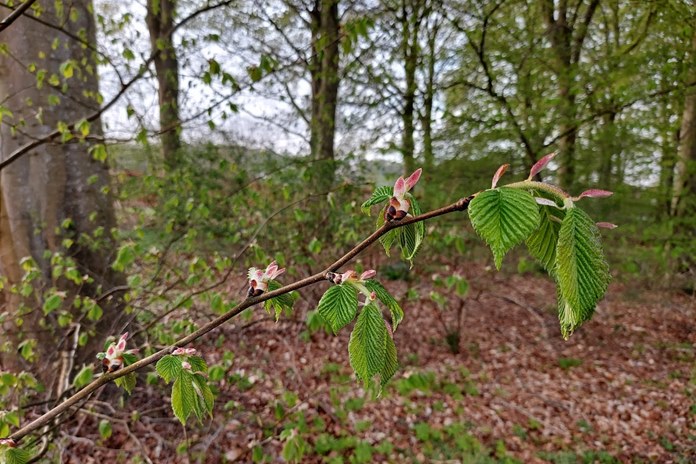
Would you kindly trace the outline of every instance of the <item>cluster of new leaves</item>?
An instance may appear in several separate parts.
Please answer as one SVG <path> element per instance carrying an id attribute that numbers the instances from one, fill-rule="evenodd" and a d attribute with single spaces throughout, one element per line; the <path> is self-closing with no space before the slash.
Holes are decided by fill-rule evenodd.
<path id="1" fill-rule="evenodd" d="M 380 205 L 387 202 L 377 217 L 377 228 L 382 227 L 386 221 L 398 221 L 407 216 L 410 210 L 415 217 L 422 213 L 421 207 L 413 195 L 409 192 L 420 178 L 421 169 L 419 169 L 406 179 L 400 177 L 393 187 L 385 186 L 379 187 L 375 190 L 370 198 L 361 205 L 363 212 L 370 215 L 371 206 Z M 423 222 L 417 222 L 398 228 L 390 230 L 379 239 L 385 250 L 386 254 L 390 255 L 391 247 L 395 244 L 399 246 L 402 258 L 413 265 L 413 260 L 423 242 L 425 235 L 425 227 Z"/>
<path id="2" fill-rule="evenodd" d="M 562 335 L 565 339 L 584 322 L 590 319 L 598 302 L 606 291 L 610 276 L 599 240 L 599 234 L 597 226 L 584 211 L 578 208 L 575 202 L 583 197 L 604 197 L 612 193 L 599 190 L 590 190 L 574 198 L 553 185 L 532 181 L 533 176 L 552 159 L 553 155 L 548 155 L 540 160 L 533 168 L 528 180 L 497 188 L 497 183 L 508 165 L 501 167 L 494 177 L 491 189 L 478 193 L 469 205 L 469 216 L 475 229 L 491 248 L 497 269 L 501 267 L 503 256 L 512 248 L 525 240 L 528 250 L 544 267 L 558 284 L 558 309 Z"/>
<path id="3" fill-rule="evenodd" d="M 174 414 L 184 426 L 190 414 L 194 414 L 199 421 L 207 415 L 212 415 L 214 396 L 208 384 L 207 377 L 207 365 L 203 358 L 194 354 L 196 350 L 188 349 L 178 349 L 171 355 L 166 355 L 157 362 L 156 370 L 159 375 L 167 384 L 173 382 L 171 398 L 171 403 Z"/>
<path id="4" fill-rule="evenodd" d="M 379 385 L 380 390 L 395 373 L 398 366 L 396 349 L 392 335 L 403 318 L 403 310 L 393 296 L 378 282 L 371 279 L 353 278 L 343 280 L 328 289 L 322 297 L 318 306 L 318 312 L 335 334 L 355 319 L 357 313 L 357 320 L 351 334 L 349 345 L 349 354 L 350 362 L 359 380 L 363 381 L 366 386 Z M 384 305 L 390 311 L 391 325 L 383 318 L 380 305 Z M 364 296 L 364 302 L 359 303 L 359 295 Z M 349 271 L 345 274 L 355 274 Z M 374 381 L 379 377 L 379 382 Z"/>

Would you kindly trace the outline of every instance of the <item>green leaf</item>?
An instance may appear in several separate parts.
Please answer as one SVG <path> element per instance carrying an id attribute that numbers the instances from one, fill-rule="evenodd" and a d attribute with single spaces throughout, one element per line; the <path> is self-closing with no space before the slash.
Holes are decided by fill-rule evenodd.
<path id="1" fill-rule="evenodd" d="M 214 396 L 210 388 L 207 383 L 207 379 L 201 374 L 194 374 L 192 378 L 192 384 L 193 388 L 196 393 L 196 405 L 194 410 L 199 420 L 202 420 L 206 414 L 212 417 L 212 412 L 214 404 Z"/>
<path id="2" fill-rule="evenodd" d="M 538 206 L 532 195 L 525 191 L 502 187 L 481 192 L 471 201 L 468 210 L 473 227 L 490 247 L 494 255 L 496 268 L 500 269 L 504 255 L 512 248 L 527 238 L 538 226 L 540 219 Z"/>
<path id="3" fill-rule="evenodd" d="M 272 299 L 278 302 L 279 304 L 288 309 L 292 309 L 295 301 L 294 292 L 290 292 L 278 296 Z M 270 280 L 268 283 L 268 291 L 274 291 L 278 289 L 282 288 L 282 284 L 275 280 Z"/>
<path id="4" fill-rule="evenodd" d="M 57 292 L 50 295 L 44 302 L 43 306 L 43 310 L 44 316 L 52 312 L 57 309 L 61 306 L 63 300 L 63 296 Z"/>
<path id="5" fill-rule="evenodd" d="M 20 448 L 9 448 L 4 451 L 4 460 L 0 460 L 4 464 L 26 464 L 33 458 L 33 454 L 29 450 L 25 450 Z"/>
<path id="6" fill-rule="evenodd" d="M 388 332 L 380 311 L 375 304 L 368 304 L 361 311 L 351 335 L 349 345 L 349 354 L 350 362 L 359 380 L 363 381 L 366 387 L 371 384 L 375 376 L 384 372 L 387 358 L 387 344 Z"/>
<path id="7" fill-rule="evenodd" d="M 167 383 L 171 381 L 176 378 L 182 369 L 182 362 L 179 356 L 166 355 L 157 362 L 156 366 L 156 370 L 160 377 Z"/>
<path id="8" fill-rule="evenodd" d="M 384 202 L 390 199 L 393 195 L 393 186 L 382 186 L 375 189 L 370 198 L 361 205 L 361 209 L 364 213 L 369 215 L 371 206 L 379 204 Z"/>
<path id="9" fill-rule="evenodd" d="M 131 394 L 136 384 L 136 373 L 132 372 L 122 377 L 118 378 L 114 380 L 115 384 L 120 387 L 124 389 L 127 393 Z"/>
<path id="10" fill-rule="evenodd" d="M 397 229 L 402 258 L 410 263 L 411 267 L 413 266 L 413 259 L 418 251 L 422 240 L 422 236 L 418 231 L 416 224 L 408 224 Z"/>
<path id="11" fill-rule="evenodd" d="M 94 375 L 93 368 L 92 366 L 84 366 L 80 371 L 75 377 L 73 381 L 75 388 L 79 389 L 90 383 L 93 379 Z"/>
<path id="12" fill-rule="evenodd" d="M 208 369 L 207 364 L 203 358 L 199 356 L 191 356 L 187 358 L 193 372 L 198 372 L 207 373 Z"/>
<path id="13" fill-rule="evenodd" d="M 397 300 L 378 282 L 374 280 L 367 280 L 364 284 L 371 292 L 375 292 L 378 299 L 390 310 L 392 322 L 392 328 L 395 332 L 400 323 L 403 319 L 404 313 Z"/>
<path id="14" fill-rule="evenodd" d="M 560 228 L 556 256 L 556 276 L 558 284 L 559 300 L 559 318 L 563 337 L 567 338 L 580 325 L 591 318 L 597 303 L 604 295 L 607 289 L 610 278 L 609 270 L 599 240 L 599 231 L 590 217 L 581 209 L 574 207 L 567 211 Z"/>
<path id="15" fill-rule="evenodd" d="M 179 373 L 173 385 L 171 399 L 172 409 L 175 415 L 184 426 L 188 418 L 195 409 L 196 405 L 196 392 L 193 386 L 193 374 L 183 369 Z"/>
<path id="16" fill-rule="evenodd" d="M 380 372 L 380 383 L 383 388 L 398 370 L 398 363 L 396 347 L 392 337 L 388 334 L 386 338 L 386 349 L 384 366 Z"/>
<path id="17" fill-rule="evenodd" d="M 558 240 L 558 233 L 562 224 L 552 218 L 556 217 L 563 216 L 564 212 L 558 209 L 544 206 L 541 209 L 541 219 L 539 227 L 526 239 L 526 244 L 531 255 L 538 260 L 549 274 L 554 275 L 556 266 L 556 247 Z"/>
<path id="18" fill-rule="evenodd" d="M 339 330 L 351 322 L 356 315 L 358 303 L 358 293 L 356 288 L 350 285 L 344 284 L 332 286 L 326 291 L 320 300 L 317 310 L 321 316 L 330 326 L 335 335 Z"/>
<path id="19" fill-rule="evenodd" d="M 112 434 L 112 426 L 110 421 L 105 419 L 104 419 L 99 422 L 98 428 L 99 432 L 99 433 L 102 439 L 108 439 Z"/>

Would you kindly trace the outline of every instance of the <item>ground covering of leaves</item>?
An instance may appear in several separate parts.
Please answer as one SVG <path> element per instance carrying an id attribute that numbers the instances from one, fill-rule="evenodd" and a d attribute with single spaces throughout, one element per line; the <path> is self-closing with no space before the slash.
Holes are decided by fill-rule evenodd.
<path id="1" fill-rule="evenodd" d="M 471 295 L 465 306 L 459 354 L 452 354 L 445 342 L 443 327 L 436 317 L 437 307 L 428 297 L 433 284 L 426 278 L 383 282 L 398 297 L 403 297 L 406 316 L 395 336 L 401 367 L 380 398 L 372 399 L 351 376 L 347 352 L 349 330 L 333 336 L 321 331 L 310 334 L 303 319 L 310 304 L 301 303 L 295 316 L 274 323 L 259 307 L 251 317 L 225 326 L 224 337 L 212 338 L 204 352 L 208 363 L 224 369 L 213 419 L 202 425 L 190 425 L 185 434 L 169 409 L 166 389 L 141 385 L 133 395 L 112 411 L 107 403 L 92 402 L 92 413 L 79 413 L 62 438 L 64 462 L 282 462 L 281 452 L 290 439 L 295 452 L 305 451 L 300 462 L 449 462 L 557 462 L 696 462 L 696 298 L 682 293 L 650 290 L 614 283 L 592 319 L 566 342 L 561 338 L 555 313 L 555 287 L 548 278 L 538 274 L 511 275 L 493 272 L 482 264 L 457 270 L 471 280 Z M 115 417 L 110 438 L 99 438 L 97 423 L 107 417 Z M 444 325 L 453 325 L 454 311 L 443 312 Z M 420 297 L 405 299 L 408 287 Z"/>

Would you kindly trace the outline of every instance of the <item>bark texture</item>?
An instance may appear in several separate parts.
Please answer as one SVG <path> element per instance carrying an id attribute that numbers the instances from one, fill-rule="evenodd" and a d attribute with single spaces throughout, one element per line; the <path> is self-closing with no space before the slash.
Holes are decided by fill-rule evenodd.
<path id="1" fill-rule="evenodd" d="M 310 146 L 312 159 L 318 161 L 314 170 L 314 184 L 319 192 L 324 192 L 330 189 L 335 177 L 335 153 L 334 146 L 336 125 L 337 100 L 340 81 L 339 69 L 340 59 L 340 39 L 339 34 L 340 24 L 338 0 L 316 0 L 310 13 L 311 19 L 312 48 L 313 54 L 309 61 L 312 89 L 310 132 Z"/>
<path id="2" fill-rule="evenodd" d="M 26 154 L 0 172 L 0 274 L 7 278 L 10 285 L 18 283 L 23 275 L 22 260 L 32 257 L 40 269 L 41 277 L 34 283 L 38 294 L 52 286 L 66 291 L 68 303 L 75 294 L 94 296 L 124 282 L 110 267 L 114 245 L 111 235 L 115 222 L 112 199 L 109 194 L 109 176 L 107 166 L 91 157 L 88 142 L 74 140 L 45 144 Z M 3 36 L 11 53 L 0 58 L 0 100 L 14 115 L 0 128 L 0 159 L 5 159 L 17 148 L 56 129 L 60 122 L 74 123 L 97 109 L 98 84 L 95 61 L 91 51 L 59 31 L 22 17 Z M 115 300 L 103 301 L 104 316 L 98 324 L 88 324 L 82 314 L 75 314 L 75 323 L 64 329 L 59 328 L 54 313 L 43 317 L 41 296 L 24 299 L 7 291 L 0 295 L 4 311 L 12 315 L 23 312 L 21 328 L 15 324 L 15 317 L 5 319 L 0 342 L 36 339 L 39 366 L 28 366 L 16 352 L 0 353 L 0 368 L 26 368 L 36 371 L 46 384 L 57 378 L 55 364 L 65 353 L 73 350 L 74 337 L 66 337 L 66 333 L 90 332 L 92 341 L 78 351 L 76 363 L 91 362 L 118 315 L 119 303 Z M 59 25 L 76 36 L 84 33 L 87 41 L 95 43 L 95 29 L 91 0 L 77 0 L 57 11 L 55 1 L 38 1 L 43 11 L 41 19 Z M 47 252 L 59 252 L 74 259 L 82 275 L 89 275 L 95 282 L 78 287 L 52 277 Z M 70 60 L 75 64 L 71 78 L 60 67 Z M 101 123 L 91 123 L 90 135 L 101 135 Z M 37 75 L 44 70 L 46 78 L 37 86 Z M 63 310 L 76 312 L 67 302 Z M 36 65 L 35 73 L 29 71 L 30 62 Z M 65 238 L 71 239 L 73 243 L 62 243 Z M 55 74 L 60 82 L 48 78 Z M 3 15 L 9 11 L 5 8 L 0 8 Z"/>
<path id="3" fill-rule="evenodd" d="M 179 91 L 179 79 L 178 60 L 172 34 L 176 9 L 176 0 L 147 0 L 147 13 L 146 17 L 152 50 L 157 50 L 161 52 L 155 55 L 154 62 L 158 87 L 158 94 L 160 125 L 160 136 L 162 155 L 167 168 L 171 169 L 177 166 L 177 159 L 181 144 L 180 134 L 181 126 L 178 101 Z"/>

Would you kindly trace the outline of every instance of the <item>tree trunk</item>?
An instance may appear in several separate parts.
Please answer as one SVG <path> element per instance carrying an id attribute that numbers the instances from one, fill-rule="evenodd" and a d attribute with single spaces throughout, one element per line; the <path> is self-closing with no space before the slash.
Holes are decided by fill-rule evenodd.
<path id="1" fill-rule="evenodd" d="M 691 86 L 687 88 L 679 136 L 679 142 L 675 169 L 671 210 L 673 216 L 682 218 L 691 217 L 696 213 L 696 94 L 696 87 Z M 692 52 L 687 82 L 691 83 L 696 81 L 696 28 L 695 26 L 692 39 Z"/>
<path id="2" fill-rule="evenodd" d="M 581 15 L 581 9 L 585 0 L 578 1 L 575 12 L 568 12 L 568 2 L 564 0 L 557 2 L 550 0 L 541 0 L 541 11 L 547 27 L 547 31 L 554 56 L 554 70 L 558 83 L 559 111 L 560 119 L 558 129 L 559 133 L 558 148 L 559 156 L 556 158 L 559 164 L 558 175 L 559 184 L 566 189 L 571 189 L 576 179 L 576 166 L 575 153 L 577 134 L 577 108 L 575 91 L 575 76 L 586 34 L 600 0 L 590 0 Z"/>
<path id="3" fill-rule="evenodd" d="M 405 86 L 403 96 L 402 122 L 403 126 L 401 150 L 402 154 L 405 174 L 409 174 L 415 170 L 415 146 L 414 137 L 415 129 L 414 118 L 416 93 L 417 89 L 416 76 L 419 54 L 419 37 L 421 17 L 420 4 L 421 2 L 417 0 L 411 9 L 408 8 L 407 0 L 403 0 L 401 13 L 402 29 L 402 38 L 401 49 L 404 62 L 404 72 Z"/>
<path id="4" fill-rule="evenodd" d="M 436 22 L 429 31 L 427 42 L 427 62 L 424 93 L 423 98 L 423 111 L 421 123 L 423 131 L 423 151 L 424 163 L 426 170 L 430 171 L 434 164 L 434 156 L 432 142 L 432 121 L 433 105 L 435 94 L 435 66 L 437 59 L 436 41 L 439 30 L 440 24 Z"/>
<path id="5" fill-rule="evenodd" d="M 16 344 L 21 341 L 35 340 L 38 364 L 31 367 L 15 352 L 1 354 L 0 369 L 32 369 L 51 391 L 62 390 L 54 381 L 62 383 L 67 379 L 57 379 L 56 365 L 64 353 L 72 351 L 74 337 L 65 337 L 68 331 L 90 334 L 90 341 L 78 351 L 77 363 L 92 362 L 107 335 L 112 334 L 120 303 L 116 300 L 101 302 L 105 313 L 97 324 L 89 323 L 82 312 L 73 308 L 72 299 L 76 296 L 95 297 L 103 291 L 124 283 L 122 277 L 114 272 L 110 265 L 115 244 L 111 236 L 115 221 L 107 166 L 91 157 L 88 141 L 73 139 L 68 143 L 46 143 L 21 157 L 0 172 L 0 274 L 6 277 L 10 286 L 19 284 L 25 272 L 21 262 L 31 257 L 40 271 L 40 277 L 33 282 L 36 296 L 24 298 L 6 291 L 0 296 L 10 317 L 5 320 L 0 340 Z M 91 50 L 55 30 L 22 16 L 3 37 L 12 55 L 0 57 L 0 101 L 13 112 L 13 117 L 5 120 L 0 131 L 0 159 L 5 159 L 19 147 L 54 130 L 59 124 L 76 122 L 97 108 L 98 83 L 95 60 Z M 87 41 L 95 43 L 95 27 L 91 0 L 77 0 L 58 12 L 53 1 L 38 1 L 43 11 L 41 19 L 61 26 L 75 36 L 84 36 Z M 61 309 L 73 314 L 74 323 L 62 330 L 56 322 L 56 311 L 44 317 L 42 312 L 43 292 L 51 287 L 67 292 Z M 75 260 L 79 274 L 94 279 L 79 286 L 52 276 L 50 253 L 59 253 Z M 58 85 L 36 79 L 43 69 L 46 76 L 56 75 L 62 82 Z M 101 122 L 97 120 L 90 125 L 90 136 L 102 136 Z M 37 74 L 30 73 L 28 63 L 35 63 Z M 65 63 L 72 63 L 72 72 L 66 70 Z M 0 7 L 0 13 L 4 15 L 10 10 Z"/>
<path id="6" fill-rule="evenodd" d="M 318 161 L 314 171 L 314 184 L 320 193 L 330 190 L 335 178 L 335 159 L 334 146 L 338 91 L 340 82 L 339 71 L 339 48 L 340 42 L 339 31 L 340 27 L 338 5 L 338 0 L 317 0 L 311 13 L 312 45 L 313 55 L 310 61 L 310 71 L 312 86 L 311 116 L 310 127 L 310 146 L 312 159 Z"/>
<path id="7" fill-rule="evenodd" d="M 181 123 L 178 104 L 179 80 L 178 61 L 172 34 L 176 9 L 176 0 L 147 0 L 147 13 L 146 17 L 152 51 L 161 50 L 154 58 L 155 71 L 158 84 L 158 92 L 160 123 L 160 133 L 161 149 L 165 165 L 169 169 L 176 168 L 181 142 L 180 137 Z"/>

